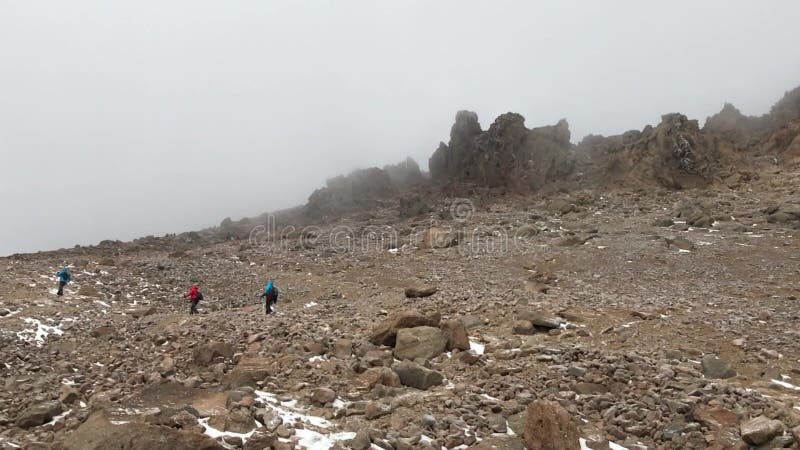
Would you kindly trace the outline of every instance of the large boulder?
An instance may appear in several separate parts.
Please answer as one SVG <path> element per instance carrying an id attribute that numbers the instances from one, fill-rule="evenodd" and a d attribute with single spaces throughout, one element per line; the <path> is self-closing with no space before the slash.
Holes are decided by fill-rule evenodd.
<path id="1" fill-rule="evenodd" d="M 90 418 L 74 431 L 68 434 L 62 442 L 54 446 L 54 450 L 106 450 L 110 449 L 121 450 L 221 450 L 225 448 L 214 440 L 202 434 L 177 430 L 172 428 L 155 426 L 142 423 L 131 422 L 118 425 L 112 424 L 105 415 L 103 411 L 93 414 Z"/>
<path id="2" fill-rule="evenodd" d="M 406 310 L 397 313 L 386 320 L 377 326 L 370 335 L 369 340 L 372 344 L 394 347 L 396 340 L 398 330 L 405 328 L 424 326 L 438 327 L 441 317 L 439 313 L 427 314 L 417 310 Z"/>
<path id="3" fill-rule="evenodd" d="M 740 426 L 740 431 L 743 440 L 749 444 L 757 446 L 765 443 L 784 431 L 784 424 L 779 420 L 772 420 L 762 415 L 744 422 Z"/>
<path id="4" fill-rule="evenodd" d="M 536 400 L 527 406 L 525 424 L 523 438 L 526 448 L 530 450 L 580 450 L 580 434 L 578 429 L 569 413 L 557 403 L 543 400 Z"/>
<path id="5" fill-rule="evenodd" d="M 200 366 L 207 366 L 217 359 L 228 359 L 233 357 L 234 351 L 234 347 L 230 344 L 222 342 L 211 342 L 213 343 L 204 344 L 196 348 L 193 355 L 195 363 Z"/>
<path id="6" fill-rule="evenodd" d="M 416 389 L 425 390 L 431 387 L 441 385 L 444 379 L 443 375 L 436 371 L 429 369 L 410 361 L 401 361 L 393 365 L 392 369 L 399 377 L 400 382 L 404 385 L 416 388 Z"/>
<path id="7" fill-rule="evenodd" d="M 394 350 L 394 356 L 401 360 L 405 359 L 412 360 L 419 358 L 427 360 L 436 357 L 446 350 L 448 341 L 447 336 L 438 328 L 426 326 L 411 328 L 405 328 L 398 331 L 396 343 Z"/>
<path id="8" fill-rule="evenodd" d="M 60 403 L 56 401 L 48 401 L 33 405 L 24 410 L 17 418 L 15 424 L 21 428 L 30 428 L 42 425 L 50 421 L 54 417 L 62 413 L 63 409 Z"/>

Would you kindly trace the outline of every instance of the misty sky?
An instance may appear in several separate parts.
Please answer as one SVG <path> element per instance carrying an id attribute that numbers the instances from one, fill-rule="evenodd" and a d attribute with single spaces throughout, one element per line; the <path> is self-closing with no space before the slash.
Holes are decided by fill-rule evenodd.
<path id="1" fill-rule="evenodd" d="M 356 168 L 395 162 L 412 155 L 423 167 L 440 140 L 446 141 L 457 109 L 476 110 L 485 129 L 499 113 L 514 111 L 525 115 L 528 128 L 552 123 L 566 116 L 575 142 L 587 133 L 612 134 L 658 122 L 661 114 L 677 110 L 702 121 L 729 100 L 747 114 L 762 114 L 787 90 L 800 84 L 800 53 L 797 49 L 800 3 L 795 0 L 671 2 L 612 1 L 536 2 L 510 1 L 211 1 L 0 0 L 0 255 L 203 228 L 231 215 L 234 219 L 300 203 L 327 178 Z"/>

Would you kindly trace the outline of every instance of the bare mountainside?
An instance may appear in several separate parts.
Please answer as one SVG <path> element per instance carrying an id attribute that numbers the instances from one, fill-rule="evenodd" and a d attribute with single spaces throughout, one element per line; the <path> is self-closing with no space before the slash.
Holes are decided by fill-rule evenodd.
<path id="1" fill-rule="evenodd" d="M 763 117 L 745 117 L 729 105 L 701 126 L 679 114 L 667 114 L 659 125 L 610 137 L 589 137 L 572 146 L 567 123 L 528 130 L 519 114 L 505 114 L 483 131 L 474 113 L 459 112 L 449 141 L 434 152 L 426 175 L 412 161 L 332 179 L 302 207 L 192 233 L 0 258 L 0 448 L 59 449 L 330 449 L 603 449 L 800 448 L 800 363 L 798 298 L 800 294 L 800 109 L 795 89 Z M 257 296 L 270 276 L 281 291 L 275 315 L 266 316 Z M 190 316 L 181 294 L 194 282 L 205 292 L 199 315 Z M 54 274 L 66 262 L 75 276 L 62 298 L 55 295 Z"/>

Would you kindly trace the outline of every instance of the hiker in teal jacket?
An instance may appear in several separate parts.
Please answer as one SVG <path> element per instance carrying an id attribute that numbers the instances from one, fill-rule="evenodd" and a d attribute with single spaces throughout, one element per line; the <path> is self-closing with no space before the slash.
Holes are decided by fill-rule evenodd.
<path id="1" fill-rule="evenodd" d="M 67 267 L 63 267 L 56 275 L 58 278 L 58 288 L 57 295 L 62 297 L 63 293 L 63 287 L 71 281 L 71 275 Z"/>
<path id="2" fill-rule="evenodd" d="M 278 289 L 274 284 L 272 280 L 269 280 L 265 286 L 263 293 L 260 296 L 260 298 L 265 298 L 265 313 L 268 315 L 273 313 L 271 306 L 277 302 L 278 294 Z"/>

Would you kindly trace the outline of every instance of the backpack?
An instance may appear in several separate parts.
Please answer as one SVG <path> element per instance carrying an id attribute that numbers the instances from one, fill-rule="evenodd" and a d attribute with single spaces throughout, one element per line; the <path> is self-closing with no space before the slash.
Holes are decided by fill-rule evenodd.
<path id="1" fill-rule="evenodd" d="M 196 300 L 198 301 L 203 300 L 203 293 L 198 290 L 196 294 Z"/>
<path id="2" fill-rule="evenodd" d="M 277 303 L 278 295 L 278 290 L 276 286 L 272 285 L 270 289 L 266 292 L 266 296 L 268 300 L 269 300 L 273 303 Z"/>

